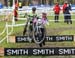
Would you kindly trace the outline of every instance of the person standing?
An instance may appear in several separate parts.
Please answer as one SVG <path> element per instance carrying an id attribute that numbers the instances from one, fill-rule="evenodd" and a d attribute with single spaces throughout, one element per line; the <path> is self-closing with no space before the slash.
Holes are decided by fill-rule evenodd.
<path id="1" fill-rule="evenodd" d="M 18 14 L 17 10 L 18 12 L 17 7 L 15 7 L 14 12 L 14 18 L 16 22 L 18 19 L 17 20 Z"/>
<path id="2" fill-rule="evenodd" d="M 14 14 L 15 19 L 14 17 L 15 21 L 18 21 L 17 16 L 18 18 L 18 8 L 19 4 L 18 4 L 17 0 L 15 1 L 15 5 Z"/>
<path id="3" fill-rule="evenodd" d="M 66 22 L 68 25 L 69 23 L 72 24 L 72 23 L 70 11 L 71 10 L 71 6 L 72 5 L 68 4 L 68 2 L 65 2 L 64 6 L 63 4 L 63 8 L 64 18 L 65 19 L 64 22 Z"/>
<path id="4" fill-rule="evenodd" d="M 55 16 L 54 20 L 55 18 L 55 23 L 58 22 L 59 22 L 59 16 L 61 8 L 60 7 L 58 2 L 57 1 L 53 9 L 54 11 Z"/>
<path id="5" fill-rule="evenodd" d="M 67 1 L 63 4 L 63 8 L 61 9 L 63 9 L 64 19 L 64 23 L 67 22 L 66 17 L 65 8 L 66 10 L 67 5 Z"/>

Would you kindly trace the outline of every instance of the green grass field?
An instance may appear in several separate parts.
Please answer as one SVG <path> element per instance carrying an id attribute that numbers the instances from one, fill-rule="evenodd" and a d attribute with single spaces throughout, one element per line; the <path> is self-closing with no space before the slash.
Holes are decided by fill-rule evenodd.
<path id="1" fill-rule="evenodd" d="M 75 33 L 75 21 L 73 21 L 73 24 L 68 24 L 64 23 L 64 19 L 62 22 L 56 23 L 50 21 L 48 26 L 47 24 L 46 27 L 47 35 L 74 35 Z M 9 48 L 17 48 L 15 47 L 19 48 L 22 47 L 20 48 L 31 47 L 38 47 L 38 45 L 34 43 L 8 43 L 5 41 L 7 40 L 3 41 L 4 42 L 0 44 L 0 47 Z M 75 42 L 46 42 L 46 45 L 42 47 L 75 47 Z M 4 57 L 7 58 L 75 58 L 75 56 L 74 56 L 68 55 L 70 56 L 36 56 L 38 57 L 34 56 L 24 56 L 16 57 L 18 56 L 14 57 L 10 57 L 12 56 L 8 57 Z M 16 35 L 14 36 L 21 35 L 22 35 L 22 31 L 23 33 L 24 26 L 20 26 L 22 27 L 14 27 L 14 30 L 11 35 Z M 0 24 L 0 34 L 2 32 L 5 27 L 5 21 L 1 21 Z M 16 24 L 22 24 L 26 22 L 24 21 L 20 21 L 22 20 L 18 21 L 17 20 Z M 52 16 L 48 16 L 48 20 L 54 20 L 54 17 Z M 1 37 L 0 35 L 0 40 L 3 39 L 4 36 L 5 38 L 6 34 L 5 32 Z M 60 16 L 59 20 L 62 20 L 63 18 L 64 17 Z M 72 16 L 72 19 L 75 19 L 75 16 Z M 9 28 L 9 33 L 11 29 L 12 28 Z M 11 22 L 7 22 L 10 24 L 11 24 Z M 1 58 L 1 57 L 0 56 L 0 58 Z"/>

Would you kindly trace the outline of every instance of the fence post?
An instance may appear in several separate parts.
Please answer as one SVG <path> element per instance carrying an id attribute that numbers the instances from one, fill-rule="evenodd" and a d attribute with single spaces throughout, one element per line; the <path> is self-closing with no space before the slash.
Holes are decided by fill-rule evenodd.
<path id="1" fill-rule="evenodd" d="M 74 43 L 75 41 L 75 34 L 74 36 Z"/>
<path id="2" fill-rule="evenodd" d="M 6 21 L 6 32 L 7 36 L 6 34 L 7 42 L 8 44 L 8 35 L 9 37 L 8 30 L 8 23 Z"/>

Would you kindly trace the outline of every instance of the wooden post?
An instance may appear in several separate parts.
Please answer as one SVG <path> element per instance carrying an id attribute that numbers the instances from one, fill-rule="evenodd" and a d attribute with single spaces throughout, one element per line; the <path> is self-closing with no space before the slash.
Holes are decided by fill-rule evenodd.
<path id="1" fill-rule="evenodd" d="M 4 56 L 4 48 L 1 47 L 0 50 L 0 56 Z"/>
<path id="2" fill-rule="evenodd" d="M 15 43 L 16 39 L 15 41 L 15 36 L 9 36 L 8 39 L 9 37 L 8 41 L 11 43 Z"/>
<path id="3" fill-rule="evenodd" d="M 74 43 L 75 41 L 75 34 L 74 36 Z"/>

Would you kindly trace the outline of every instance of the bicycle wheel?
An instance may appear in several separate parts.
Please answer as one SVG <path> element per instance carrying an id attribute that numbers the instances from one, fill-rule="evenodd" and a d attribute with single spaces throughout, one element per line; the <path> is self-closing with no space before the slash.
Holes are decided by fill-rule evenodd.
<path id="1" fill-rule="evenodd" d="M 36 26 L 35 28 L 33 25 L 33 30 L 34 28 L 33 33 L 33 39 L 36 44 L 41 44 L 45 39 L 45 28 L 40 28 Z"/>

